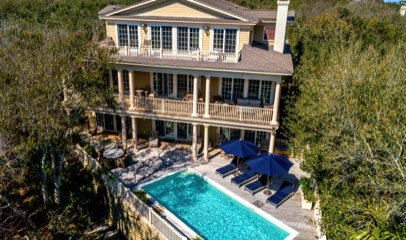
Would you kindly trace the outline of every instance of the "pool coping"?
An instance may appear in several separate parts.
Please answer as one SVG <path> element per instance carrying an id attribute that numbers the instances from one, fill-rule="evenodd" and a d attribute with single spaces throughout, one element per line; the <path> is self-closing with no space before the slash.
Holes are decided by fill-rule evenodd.
<path id="1" fill-rule="evenodd" d="M 172 172 L 163 175 L 157 178 L 142 184 L 138 185 L 137 188 L 142 189 L 143 186 L 151 184 L 164 178 L 183 171 L 191 172 L 201 177 L 210 184 L 225 194 L 241 204 L 267 220 L 289 234 L 284 240 L 292 240 L 298 236 L 299 232 L 295 230 L 270 214 L 259 208 L 254 205 L 226 188 L 220 184 L 201 173 L 189 168 L 185 167 L 185 168 Z M 165 213 L 169 216 L 168 220 L 172 220 L 182 228 L 181 231 L 186 229 L 186 234 L 193 237 L 197 236 L 202 237 L 193 230 L 177 217 L 151 196 L 147 192 L 147 194 L 154 204 L 158 206 L 163 209 Z"/>

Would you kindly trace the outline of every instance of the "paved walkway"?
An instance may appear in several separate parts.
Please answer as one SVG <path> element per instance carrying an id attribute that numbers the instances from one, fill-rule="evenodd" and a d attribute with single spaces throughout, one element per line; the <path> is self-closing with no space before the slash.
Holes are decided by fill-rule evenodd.
<path id="1" fill-rule="evenodd" d="M 314 211 L 301 210 L 301 198 L 298 191 L 290 198 L 277 208 L 265 203 L 266 195 L 262 193 L 258 193 L 253 196 L 249 193 L 230 183 L 231 176 L 224 179 L 215 174 L 215 169 L 229 163 L 218 152 L 218 150 L 213 150 L 210 154 L 213 156 L 208 164 L 201 161 L 195 162 L 191 162 L 190 145 L 166 144 L 158 149 L 144 149 L 133 155 L 133 164 L 125 169 L 114 169 L 113 173 L 129 187 L 134 188 L 139 184 L 144 183 L 157 178 L 171 172 L 177 171 L 186 168 L 190 168 L 200 173 L 217 182 L 231 191 L 265 211 L 299 232 L 297 239 L 304 240 L 317 239 L 316 234 L 316 226 L 314 222 Z M 295 181 L 305 174 L 299 169 L 299 162 L 291 159 L 294 164 L 289 172 L 296 177 L 290 180 Z"/>

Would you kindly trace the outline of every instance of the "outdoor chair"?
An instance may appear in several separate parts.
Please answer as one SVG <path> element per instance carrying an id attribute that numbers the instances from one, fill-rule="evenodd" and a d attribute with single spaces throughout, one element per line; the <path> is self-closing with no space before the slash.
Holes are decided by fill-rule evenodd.
<path id="1" fill-rule="evenodd" d="M 294 186 L 293 184 L 286 182 L 285 181 L 282 185 L 280 190 L 279 190 L 268 198 L 266 201 L 268 203 L 276 207 L 277 207 L 283 203 L 285 201 L 292 196 L 294 192 L 293 193 Z"/>
<path id="2" fill-rule="evenodd" d="M 261 175 L 257 180 L 251 183 L 247 184 L 243 189 L 249 192 L 253 195 L 258 192 L 266 188 L 268 183 L 268 177 L 265 175 Z"/>
<path id="3" fill-rule="evenodd" d="M 244 171 L 241 175 L 234 177 L 231 179 L 231 183 L 232 183 L 240 187 L 248 182 L 249 182 L 255 179 L 258 175 L 257 173 L 253 171 L 247 170 L 248 171 Z"/>
<path id="4" fill-rule="evenodd" d="M 237 172 L 238 168 L 237 167 L 237 158 L 234 158 L 229 164 L 220 168 L 216 169 L 216 174 L 218 174 L 223 178 L 224 178 L 229 175 L 234 173 Z"/>

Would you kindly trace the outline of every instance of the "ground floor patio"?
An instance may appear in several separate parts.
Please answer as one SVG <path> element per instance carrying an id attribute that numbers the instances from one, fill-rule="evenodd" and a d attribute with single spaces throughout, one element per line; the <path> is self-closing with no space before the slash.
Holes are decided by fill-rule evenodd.
<path id="1" fill-rule="evenodd" d="M 213 148 L 210 152 L 210 159 L 207 163 L 202 157 L 193 161 L 189 144 L 185 144 L 162 142 L 159 148 L 145 148 L 133 153 L 130 147 L 129 154 L 133 160 L 127 168 L 117 168 L 112 170 L 113 174 L 128 187 L 135 189 L 141 184 L 145 183 L 171 173 L 187 168 L 207 177 L 221 185 L 240 197 L 256 206 L 299 232 L 299 234 L 296 239 L 317 239 L 316 235 L 315 212 L 301 209 L 301 197 L 297 187 L 295 194 L 277 208 L 265 203 L 267 196 L 262 192 L 258 193 L 253 196 L 249 193 L 243 190 L 243 187 L 239 188 L 235 185 L 231 184 L 230 180 L 232 176 L 222 178 L 215 173 L 215 169 L 228 164 L 228 160 L 224 158 L 219 149 Z M 300 162 L 296 159 L 290 159 L 294 165 L 289 172 L 293 177 L 292 182 L 305 175 L 299 168 Z"/>

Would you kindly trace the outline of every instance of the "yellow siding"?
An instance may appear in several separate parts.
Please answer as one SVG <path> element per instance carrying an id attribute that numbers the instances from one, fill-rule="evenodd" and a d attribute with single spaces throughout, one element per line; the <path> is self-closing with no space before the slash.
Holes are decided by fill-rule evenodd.
<path id="1" fill-rule="evenodd" d="M 108 22 L 107 20 L 106 25 L 106 31 L 107 37 L 111 37 L 114 41 L 116 43 L 117 43 L 116 28 L 115 23 L 113 22 Z"/>
<path id="2" fill-rule="evenodd" d="M 210 87 L 210 93 L 211 97 L 216 96 L 218 96 L 219 86 L 219 78 L 217 77 L 213 77 L 211 78 Z"/>
<path id="3" fill-rule="evenodd" d="M 241 28 L 240 31 L 239 43 L 239 47 L 238 51 L 241 50 L 244 44 L 250 44 L 250 28 Z"/>
<path id="4" fill-rule="evenodd" d="M 137 118 L 137 125 L 138 135 L 142 137 L 147 137 L 152 135 L 152 120 L 150 119 L 145 119 Z"/>
<path id="5" fill-rule="evenodd" d="M 134 74 L 135 89 L 144 89 L 149 91 L 150 89 L 150 73 L 148 72 L 141 72 L 136 71 Z"/>
<path id="6" fill-rule="evenodd" d="M 195 18 L 221 18 L 218 14 L 186 3 L 179 1 L 165 1 L 155 5 L 130 13 L 130 15 L 143 16 L 150 16 L 171 17 L 189 17 L 193 16 Z"/>
<path id="7" fill-rule="evenodd" d="M 205 51 L 210 51 L 210 34 L 206 34 L 206 32 L 204 31 L 202 31 L 202 50 Z"/>

